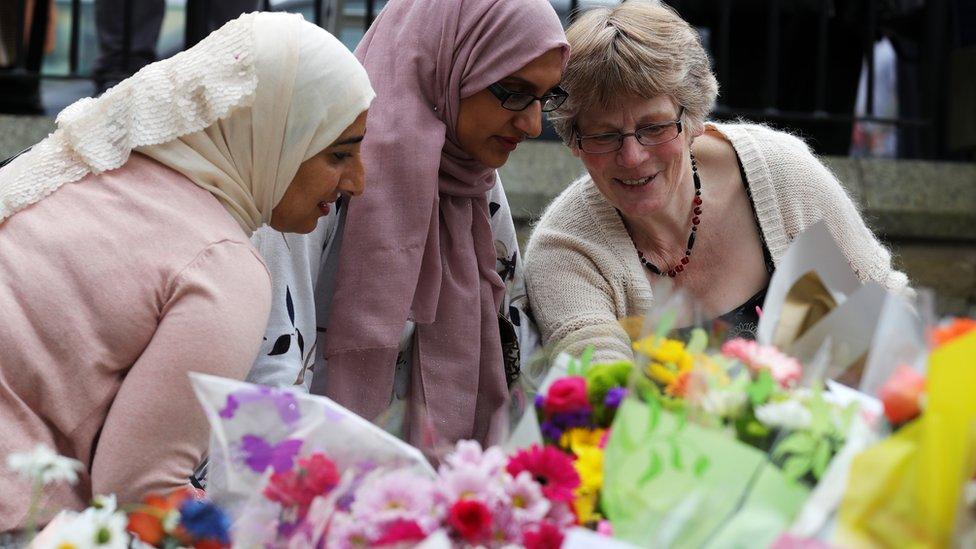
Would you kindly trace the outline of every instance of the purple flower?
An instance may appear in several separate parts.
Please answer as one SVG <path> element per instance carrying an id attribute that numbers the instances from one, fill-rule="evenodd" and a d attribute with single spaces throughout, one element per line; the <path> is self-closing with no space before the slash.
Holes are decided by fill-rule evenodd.
<path id="1" fill-rule="evenodd" d="M 538 393 L 535 397 L 535 404 L 536 408 L 541 409 L 543 408 L 545 403 L 545 399 L 544 395 Z"/>
<path id="2" fill-rule="evenodd" d="M 555 425 L 552 421 L 547 420 L 543 422 L 540 427 L 543 435 L 546 439 L 558 441 L 561 437 L 564 431 L 559 427 Z"/>
<path id="3" fill-rule="evenodd" d="M 564 430 L 575 427 L 593 427 L 591 410 L 576 410 L 576 411 L 556 413 L 551 415 L 550 418 L 553 423 Z"/>
<path id="4" fill-rule="evenodd" d="M 617 408 L 627 394 L 627 389 L 620 387 L 613 387 L 607 391 L 604 401 L 605 406 L 612 408 Z"/>

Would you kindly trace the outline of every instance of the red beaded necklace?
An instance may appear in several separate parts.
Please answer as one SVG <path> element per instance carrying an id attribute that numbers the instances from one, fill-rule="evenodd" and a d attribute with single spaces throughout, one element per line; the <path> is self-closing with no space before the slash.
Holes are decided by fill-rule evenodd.
<path id="1" fill-rule="evenodd" d="M 637 247 L 632 235 L 628 228 L 628 233 L 634 245 L 641 263 L 649 270 L 655 274 L 673 278 L 683 271 L 685 266 L 689 263 L 693 247 L 695 243 L 697 230 L 700 223 L 700 216 L 702 212 L 703 201 L 701 195 L 701 183 L 697 168 L 696 160 L 692 152 L 690 154 L 691 163 L 693 174 L 693 178 L 695 190 L 695 195 L 692 202 L 692 211 L 693 213 L 691 231 L 688 238 L 685 252 L 679 263 L 674 267 L 667 271 L 663 271 L 655 265 L 651 263 L 645 258 L 643 253 Z"/>

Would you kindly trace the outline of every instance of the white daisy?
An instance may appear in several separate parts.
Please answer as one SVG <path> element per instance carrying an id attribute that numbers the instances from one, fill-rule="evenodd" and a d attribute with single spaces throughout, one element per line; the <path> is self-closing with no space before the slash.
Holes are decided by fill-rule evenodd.
<path id="1" fill-rule="evenodd" d="M 78 471 L 82 470 L 82 463 L 76 460 L 59 455 L 43 444 L 38 444 L 31 452 L 11 453 L 7 458 L 7 467 L 30 481 L 40 480 L 44 485 L 64 480 L 70 484 L 76 484 L 78 477 Z"/>

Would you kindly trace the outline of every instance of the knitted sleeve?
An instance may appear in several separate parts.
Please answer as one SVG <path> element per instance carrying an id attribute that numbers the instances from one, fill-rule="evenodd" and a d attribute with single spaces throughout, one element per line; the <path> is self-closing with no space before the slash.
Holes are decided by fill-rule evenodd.
<path id="1" fill-rule="evenodd" d="M 785 228 L 790 242 L 801 231 L 822 219 L 836 242 L 840 247 L 858 276 L 863 281 L 872 280 L 893 291 L 910 295 L 915 292 L 908 286 L 908 278 L 904 273 L 893 269 L 891 253 L 866 225 L 856 206 L 834 174 L 816 158 L 805 143 L 796 137 L 779 133 L 782 158 L 769 157 L 770 168 L 783 214 Z"/>
<path id="2" fill-rule="evenodd" d="M 562 351 L 577 357 L 589 346 L 594 346 L 594 360 L 599 361 L 633 360 L 630 338 L 617 321 L 620 305 L 614 290 L 620 284 L 614 284 L 597 265 L 602 263 L 598 258 L 602 251 L 595 243 L 570 232 L 540 225 L 533 235 L 526 252 L 526 278 L 531 304 L 543 338 L 543 343 L 553 357 Z"/>

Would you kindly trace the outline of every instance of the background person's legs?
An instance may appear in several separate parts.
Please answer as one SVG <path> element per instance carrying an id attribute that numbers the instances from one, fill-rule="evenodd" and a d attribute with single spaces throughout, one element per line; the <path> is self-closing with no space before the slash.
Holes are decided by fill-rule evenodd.
<path id="1" fill-rule="evenodd" d="M 98 94 L 131 75 L 144 66 L 156 60 L 156 44 L 159 36 L 165 10 L 165 0 L 96 0 L 95 5 L 96 25 L 99 44 L 99 54 L 92 71 Z M 131 48 L 127 59 L 125 53 L 125 21 L 126 3 L 129 4 L 131 26 Z"/>
<path id="2" fill-rule="evenodd" d="M 249 13 L 258 9 L 259 0 L 211 0 L 209 3 L 209 15 L 208 19 L 210 33 L 218 29 L 227 22 L 236 18 L 245 13 Z"/>

